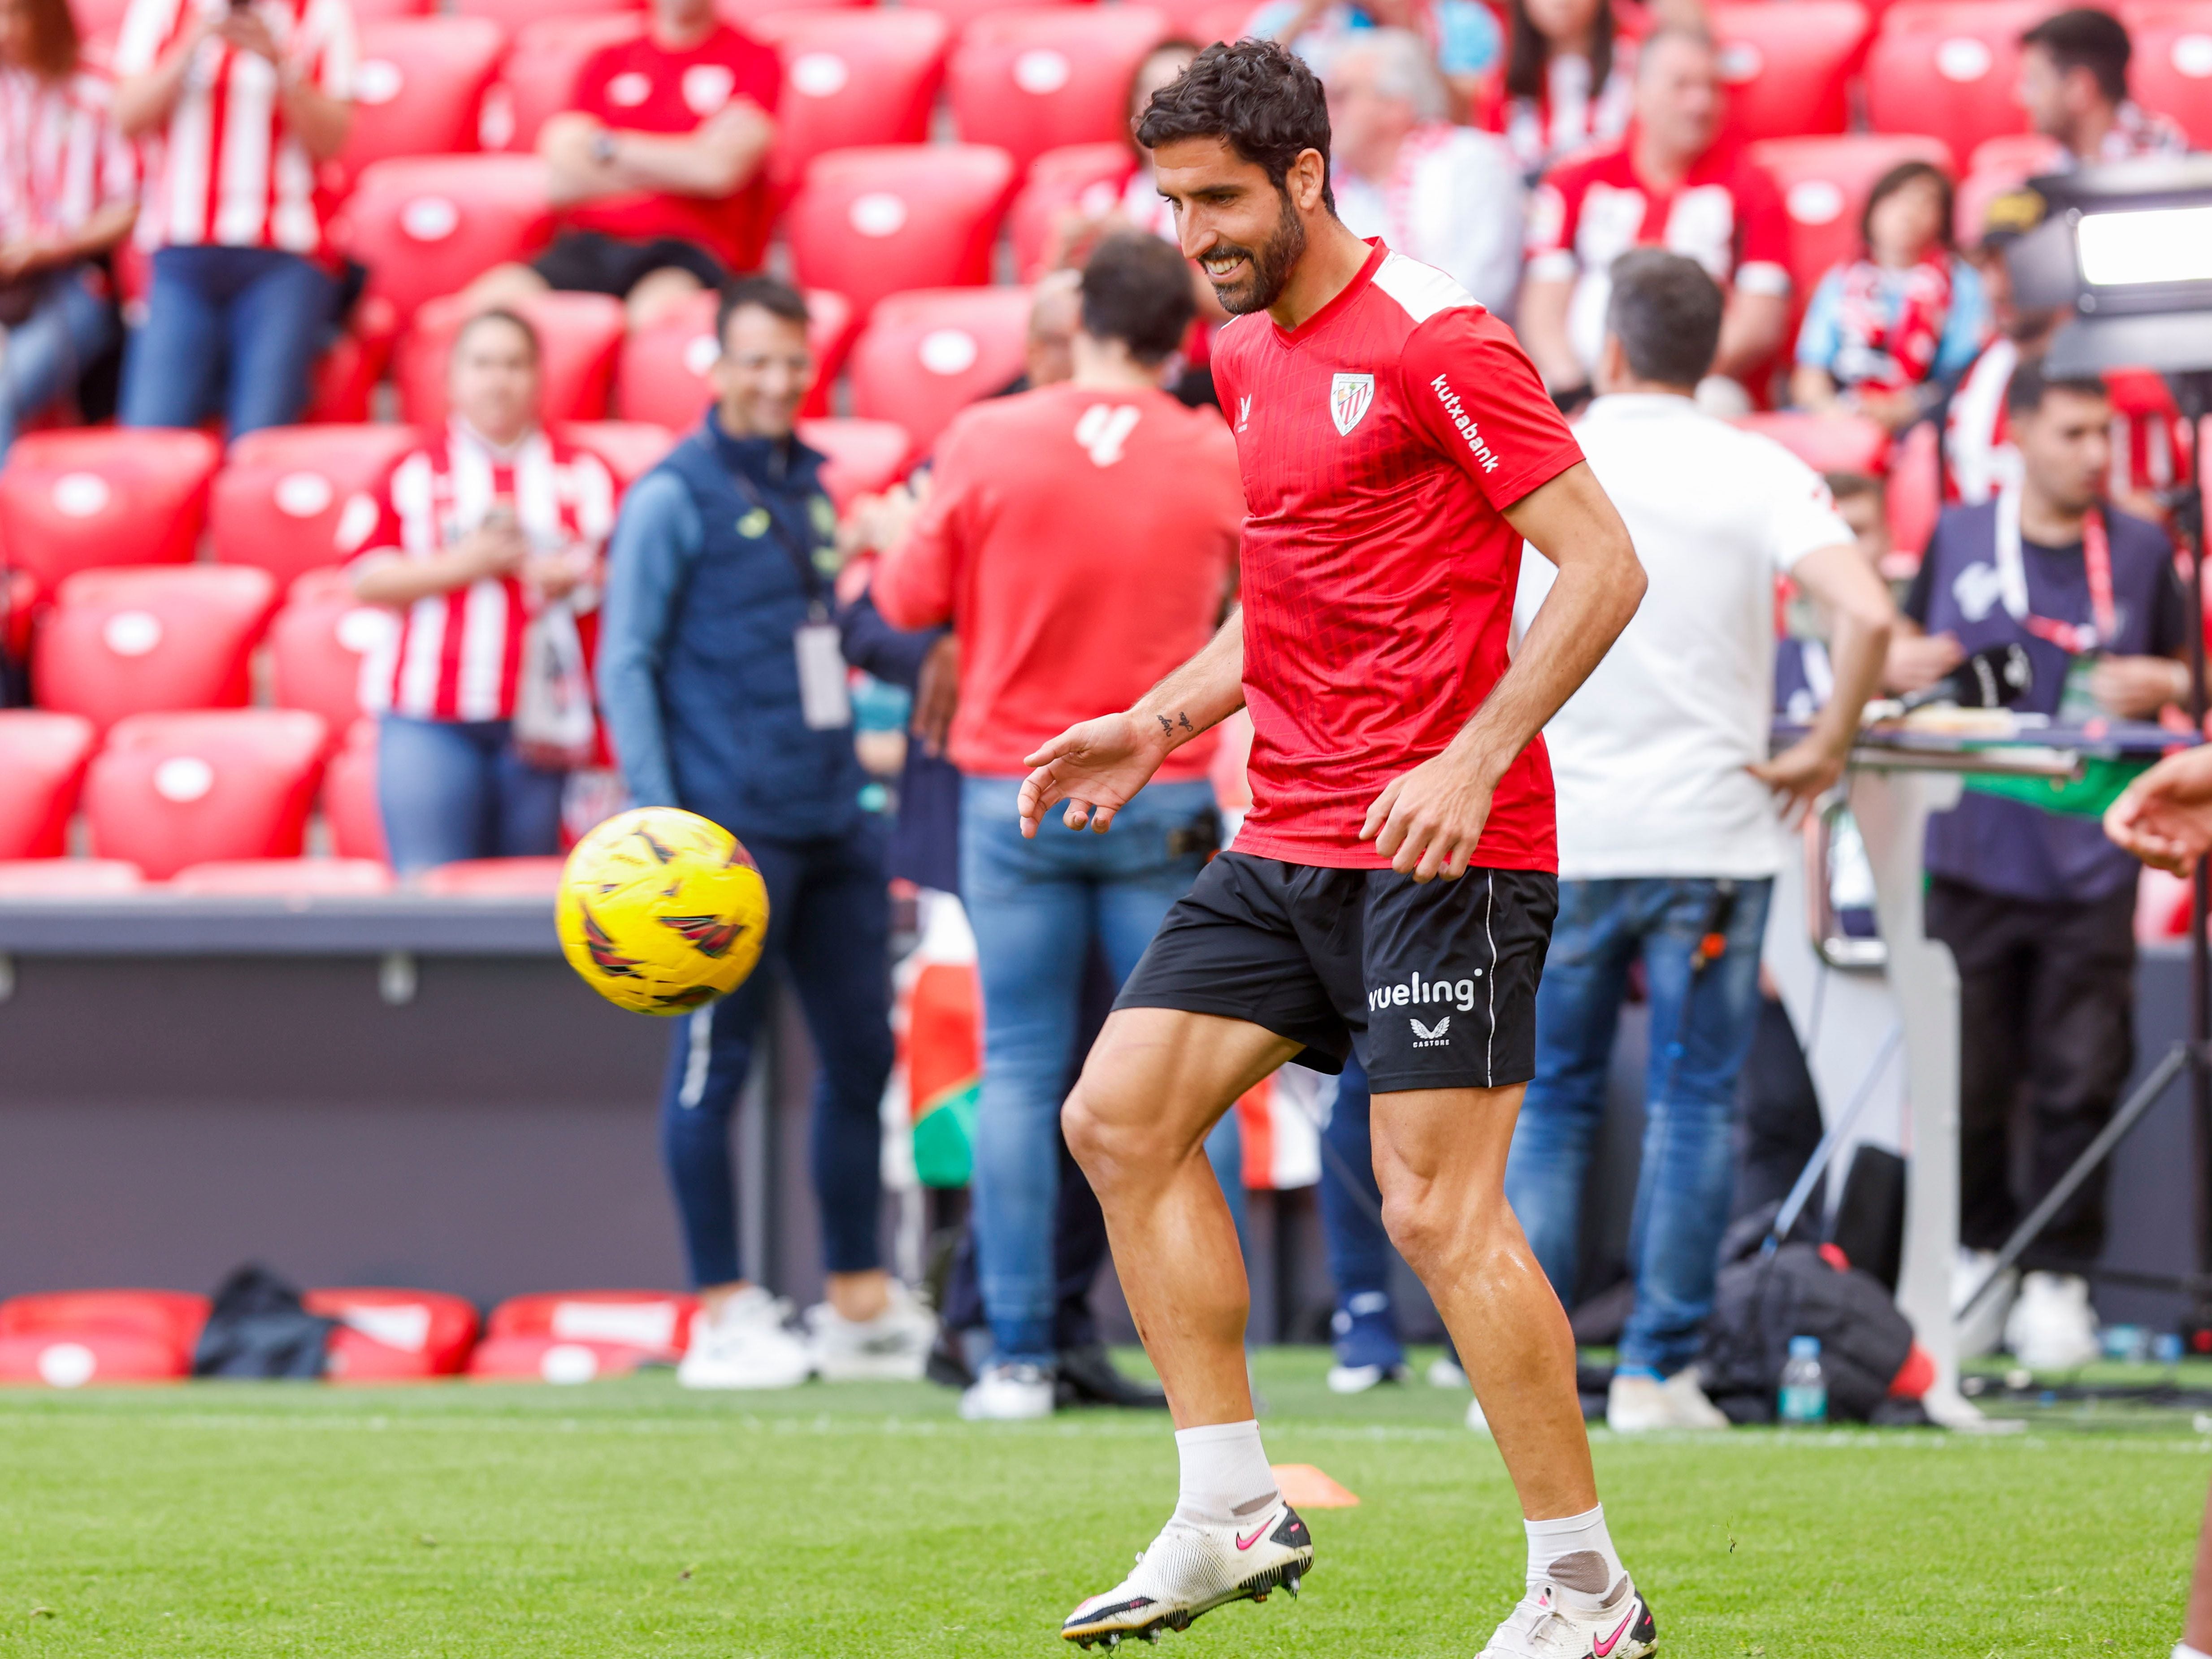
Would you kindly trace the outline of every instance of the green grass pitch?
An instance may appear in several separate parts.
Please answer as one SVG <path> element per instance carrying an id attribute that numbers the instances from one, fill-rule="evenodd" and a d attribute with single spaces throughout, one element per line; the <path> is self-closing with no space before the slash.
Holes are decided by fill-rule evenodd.
<path id="1" fill-rule="evenodd" d="M 572 1389 L 442 1386 L 376 1391 L 236 1384 L 92 1394 L 0 1394 L 0 1656 L 598 1658 L 655 1654 L 740 1659 L 1056 1655 L 1058 1620 L 1079 1597 L 1110 1585 L 1166 1515 L 1176 1477 L 1164 1416 L 1083 1412 L 1033 1426 L 960 1425 L 949 1394 L 924 1385 L 806 1389 L 773 1395 L 691 1396 L 663 1373 Z M 2212 1462 L 2212 1420 L 2059 1411 L 2008 1439 L 1848 1430 L 1595 1443 L 1611 1526 L 1656 1609 L 1665 1659 L 1747 1656 L 2162 1656 L 2178 1633 L 2186 1572 Z M 1271 1456 L 1318 1465 L 1363 1498 L 1360 1507 L 1310 1515 L 1319 1558 L 1303 1598 L 1221 1609 L 1157 1650 L 1200 1659 L 1313 1655 L 1469 1659 L 1516 1592 L 1522 1553 L 1516 1507 L 1493 1447 L 1456 1425 L 1464 1397 L 1415 1386 L 1345 1401 L 1322 1388 L 1325 1353 L 1285 1350 L 1257 1356 Z"/>

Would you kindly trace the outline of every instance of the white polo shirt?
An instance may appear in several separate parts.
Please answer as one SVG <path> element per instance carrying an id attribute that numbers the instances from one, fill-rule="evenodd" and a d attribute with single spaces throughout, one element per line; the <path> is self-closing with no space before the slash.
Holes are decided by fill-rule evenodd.
<path id="1" fill-rule="evenodd" d="M 1650 581 L 1640 608 L 1607 655 L 1544 731 L 1556 787 L 1559 874 L 1564 880 L 1639 877 L 1767 877 L 1780 869 L 1784 844 L 1775 798 L 1744 768 L 1767 757 L 1773 696 L 1776 580 L 1809 552 L 1853 542 L 1821 477 L 1779 445 L 1701 413 L 1687 397 L 1636 394 L 1598 398 L 1575 430 L 1591 469 L 1624 519 Z M 1525 630 L 1553 580 L 1554 567 L 1534 549 L 1525 549 L 1515 615 L 1517 633 Z"/>

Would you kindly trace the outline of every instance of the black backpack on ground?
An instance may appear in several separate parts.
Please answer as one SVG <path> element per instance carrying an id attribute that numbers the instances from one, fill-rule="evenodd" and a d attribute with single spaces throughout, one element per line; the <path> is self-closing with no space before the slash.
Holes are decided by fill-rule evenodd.
<path id="1" fill-rule="evenodd" d="M 234 1271 L 215 1293 L 211 1312 L 196 1346 L 191 1372 L 197 1377 L 315 1380 L 324 1373 L 330 1334 L 338 1322 L 307 1313 L 297 1290 L 265 1267 L 252 1263 Z"/>

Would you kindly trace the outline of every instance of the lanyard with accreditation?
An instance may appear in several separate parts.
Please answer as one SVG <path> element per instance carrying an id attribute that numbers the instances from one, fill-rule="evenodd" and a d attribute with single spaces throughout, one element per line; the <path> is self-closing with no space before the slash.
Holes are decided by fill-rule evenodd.
<path id="1" fill-rule="evenodd" d="M 2101 508 L 2092 506 L 2082 524 L 2083 556 L 2093 619 L 2089 623 L 2063 623 L 2035 614 L 2030 610 L 2021 547 L 2021 496 L 2017 484 L 2009 484 L 1999 491 L 1996 507 L 1996 554 L 2000 596 L 2007 611 L 2028 632 L 2076 658 L 2111 646 L 2118 634 L 2109 542 Z"/>
<path id="2" fill-rule="evenodd" d="M 853 719 L 847 666 L 842 654 L 839 629 L 830 618 L 828 603 L 829 586 L 810 553 L 764 504 L 750 479 L 733 468 L 726 470 L 734 486 L 747 501 L 749 510 L 736 526 L 739 532 L 750 538 L 770 535 L 791 562 L 808 601 L 808 617 L 795 629 L 793 644 L 805 726 L 814 731 L 850 727 Z"/>

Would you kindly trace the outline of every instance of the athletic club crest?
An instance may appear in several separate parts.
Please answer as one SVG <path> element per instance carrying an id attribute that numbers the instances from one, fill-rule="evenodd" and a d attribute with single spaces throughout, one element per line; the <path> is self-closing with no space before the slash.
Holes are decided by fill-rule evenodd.
<path id="1" fill-rule="evenodd" d="M 1375 380 L 1371 374 L 1339 374 L 1334 375 L 1332 385 L 1330 410 L 1334 424 L 1340 435 L 1347 435 L 1358 424 L 1371 404 Z"/>

